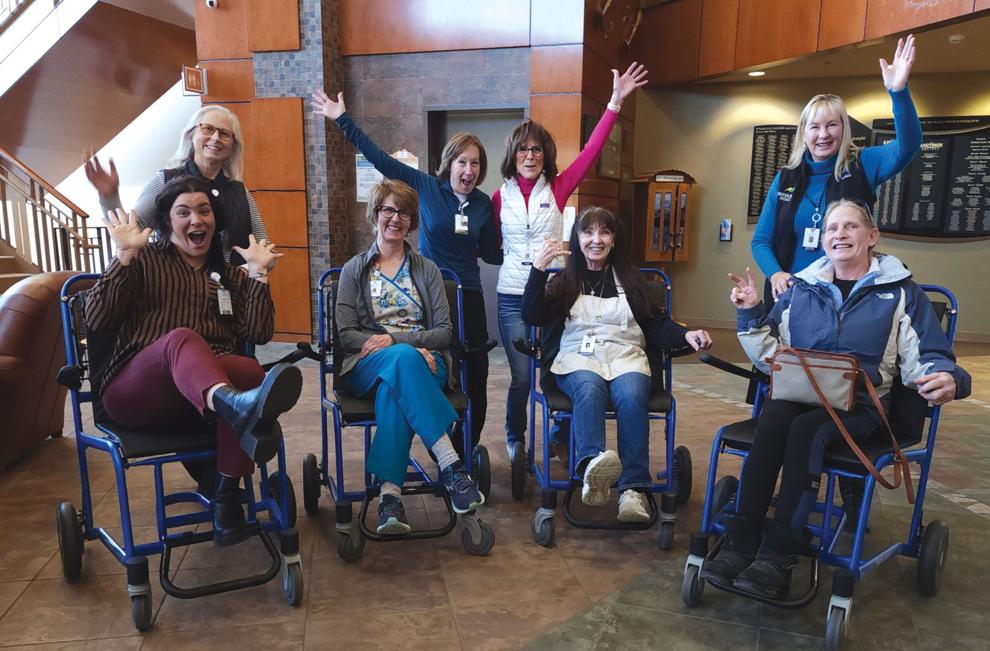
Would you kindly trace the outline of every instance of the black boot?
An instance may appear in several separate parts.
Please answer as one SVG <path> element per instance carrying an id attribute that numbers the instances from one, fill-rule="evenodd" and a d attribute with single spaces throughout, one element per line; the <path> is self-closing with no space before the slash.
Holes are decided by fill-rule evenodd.
<path id="1" fill-rule="evenodd" d="M 780 599 L 789 592 L 791 580 L 792 570 L 799 562 L 799 556 L 807 553 L 809 540 L 804 530 L 796 530 L 776 522 L 771 522 L 768 526 L 762 543 L 754 561 L 736 577 L 734 584 L 736 588 L 771 599 Z"/>
<path id="2" fill-rule="evenodd" d="M 281 429 L 277 427 L 276 417 L 294 406 L 301 392 L 302 380 L 301 372 L 293 365 L 281 363 L 271 369 L 260 386 L 246 391 L 239 391 L 227 386 L 220 387 L 213 393 L 213 405 L 217 414 L 231 425 L 239 437 L 241 447 L 256 463 L 265 463 L 276 455 L 281 438 Z"/>
<path id="3" fill-rule="evenodd" d="M 246 522 L 243 509 L 240 500 L 240 478 L 219 475 L 215 496 L 212 502 L 214 538 L 215 545 L 222 547 L 233 545 L 244 541 L 254 534 L 255 528 Z"/>
<path id="4" fill-rule="evenodd" d="M 715 585 L 731 586 L 737 575 L 752 563 L 756 556 L 759 543 L 762 518 L 758 519 L 732 512 L 724 514 L 722 520 L 725 527 L 725 542 L 717 554 L 710 560 L 704 562 L 701 572 L 701 577 Z"/>

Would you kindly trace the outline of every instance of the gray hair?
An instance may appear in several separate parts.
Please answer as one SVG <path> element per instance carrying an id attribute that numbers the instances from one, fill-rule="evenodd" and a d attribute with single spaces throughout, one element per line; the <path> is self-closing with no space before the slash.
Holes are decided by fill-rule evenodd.
<path id="1" fill-rule="evenodd" d="M 189 119 L 180 135 L 178 146 L 170 162 L 171 166 L 183 166 L 194 156 L 192 137 L 194 131 L 207 113 L 214 112 L 222 113 L 230 119 L 234 136 L 231 146 L 231 152 L 227 159 L 223 162 L 222 169 L 228 179 L 242 181 L 243 177 L 243 141 L 242 132 L 239 120 L 235 114 L 225 107 L 217 105 L 208 105 L 200 108 Z"/>

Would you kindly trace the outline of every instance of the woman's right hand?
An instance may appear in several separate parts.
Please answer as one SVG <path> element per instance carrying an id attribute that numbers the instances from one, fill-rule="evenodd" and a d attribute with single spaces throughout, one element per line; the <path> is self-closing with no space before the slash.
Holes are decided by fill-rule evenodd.
<path id="1" fill-rule="evenodd" d="M 89 181 L 98 192 L 100 198 L 105 200 L 117 196 L 119 185 L 119 177 L 112 157 L 108 160 L 109 168 L 105 170 L 94 153 L 84 161 L 84 171 L 86 176 Z"/>
<path id="2" fill-rule="evenodd" d="M 746 272 L 749 280 L 745 280 L 734 273 L 728 273 L 728 278 L 737 285 L 730 291 L 730 301 L 735 305 L 737 309 L 746 309 L 754 307 L 759 304 L 760 300 L 757 290 L 754 276 L 750 267 L 747 267 Z"/>
<path id="3" fill-rule="evenodd" d="M 428 349 L 422 348 L 415 348 L 424 358 L 430 370 L 431 374 L 436 375 L 437 371 L 437 363 L 436 359 Z"/>
<path id="4" fill-rule="evenodd" d="M 533 261 L 533 266 L 540 271 L 545 271 L 555 258 L 562 255 L 569 256 L 570 252 L 566 249 L 561 241 L 554 238 L 547 238 L 543 243 L 540 249 L 537 253 Z"/>
<path id="5" fill-rule="evenodd" d="M 337 101 L 333 101 L 326 92 L 321 89 L 316 91 L 312 95 L 312 105 L 315 111 L 322 114 L 328 119 L 335 120 L 346 112 L 346 108 L 342 91 L 337 94 Z"/>
<path id="6" fill-rule="evenodd" d="M 792 283 L 792 275 L 787 272 L 781 271 L 774 274 L 769 278 L 773 297 L 775 300 L 789 289 Z"/>
<path id="7" fill-rule="evenodd" d="M 121 265 L 127 266 L 138 256 L 141 250 L 147 246 L 152 230 L 151 228 L 140 229 L 136 213 L 132 209 L 128 214 L 122 209 L 118 208 L 109 211 L 103 221 L 117 249 L 117 258 Z"/>

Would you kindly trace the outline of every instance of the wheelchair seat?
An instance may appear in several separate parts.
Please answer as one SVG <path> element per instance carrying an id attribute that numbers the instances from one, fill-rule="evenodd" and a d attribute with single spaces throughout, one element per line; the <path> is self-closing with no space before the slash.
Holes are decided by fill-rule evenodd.
<path id="1" fill-rule="evenodd" d="M 333 392 L 335 400 L 344 418 L 348 422 L 375 420 L 375 404 L 374 395 L 371 391 L 364 397 L 357 396 L 345 382 L 339 382 L 340 386 L 335 386 Z M 463 417 L 467 409 L 467 399 L 463 392 L 451 389 L 445 385 L 444 394 L 459 416 Z"/>
<path id="2" fill-rule="evenodd" d="M 216 434 L 214 425 L 204 420 L 201 425 L 158 432 L 125 428 L 111 421 L 103 421 L 96 424 L 99 428 L 114 438 L 118 442 L 121 454 L 124 459 L 133 459 L 160 455 L 214 450 L 216 446 Z"/>
<path id="3" fill-rule="evenodd" d="M 571 412 L 573 408 L 572 400 L 558 386 L 554 375 L 547 373 L 543 378 L 541 387 L 549 409 L 555 412 L 560 411 Z M 670 411 L 672 404 L 672 396 L 670 392 L 660 387 L 655 381 L 651 386 L 648 409 L 652 413 L 666 413 Z M 609 396 L 606 407 L 606 411 L 614 412 L 615 408 Z"/>

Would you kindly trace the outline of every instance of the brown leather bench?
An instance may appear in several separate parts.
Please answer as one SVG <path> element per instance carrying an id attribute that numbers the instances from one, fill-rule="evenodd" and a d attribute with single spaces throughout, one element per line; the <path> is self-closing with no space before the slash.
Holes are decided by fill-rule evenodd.
<path id="1" fill-rule="evenodd" d="M 15 284 L 0 296 L 0 473 L 47 437 L 61 436 L 64 420 L 64 405 L 66 390 L 54 380 L 59 370 L 65 363 L 65 357 L 59 303 L 59 293 L 64 282 L 77 272 L 54 272 L 31 276 Z"/>

